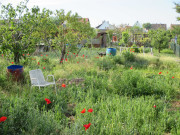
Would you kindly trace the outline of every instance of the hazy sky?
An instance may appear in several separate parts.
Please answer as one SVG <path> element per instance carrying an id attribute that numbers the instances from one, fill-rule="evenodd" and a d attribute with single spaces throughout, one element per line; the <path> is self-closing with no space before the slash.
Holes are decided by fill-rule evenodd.
<path id="1" fill-rule="evenodd" d="M 127 24 L 132 25 L 137 21 L 138 21 L 142 24 L 147 22 L 154 23 L 158 23 L 167 24 L 168 28 L 171 24 L 180 24 L 180 20 L 179 23 L 176 18 L 179 16 L 176 12 L 174 8 L 175 7 L 174 2 L 178 3 L 179 2 L 180 4 L 180 0 L 29 0 L 28 4 L 28 8 L 32 8 L 33 6 L 34 5 L 38 5 L 42 10 L 42 8 L 46 8 L 51 10 L 54 11 L 57 9 L 64 9 L 66 13 L 71 10 L 73 14 L 74 13 L 77 12 L 78 14 L 84 18 L 89 18 L 92 27 L 95 27 L 102 23 L 103 20 L 109 21 L 110 24 L 120 25 L 121 24 Z M 4 5 L 10 3 L 14 6 L 16 6 L 21 0 L 0 0 L 0 3 Z"/>

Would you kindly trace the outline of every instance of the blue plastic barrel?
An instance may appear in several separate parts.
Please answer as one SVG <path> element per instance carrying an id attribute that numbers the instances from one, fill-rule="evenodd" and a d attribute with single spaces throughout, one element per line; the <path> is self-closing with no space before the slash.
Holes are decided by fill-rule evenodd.
<path id="1" fill-rule="evenodd" d="M 9 76 L 10 73 L 12 75 L 12 79 L 15 81 L 18 81 L 22 79 L 23 77 L 23 73 L 24 69 L 23 66 L 19 65 L 10 65 L 12 66 L 8 66 L 7 69 L 7 75 Z"/>
<path id="2" fill-rule="evenodd" d="M 116 54 L 116 48 L 107 48 L 106 51 L 106 56 L 115 56 Z"/>

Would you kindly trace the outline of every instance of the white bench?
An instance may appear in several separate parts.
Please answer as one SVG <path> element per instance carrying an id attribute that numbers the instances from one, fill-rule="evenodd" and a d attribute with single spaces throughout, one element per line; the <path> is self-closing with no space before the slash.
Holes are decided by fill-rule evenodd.
<path id="1" fill-rule="evenodd" d="M 31 87 L 34 86 L 38 86 L 40 90 L 40 87 L 44 87 L 50 85 L 55 85 L 55 90 L 57 95 L 56 86 L 55 80 L 53 75 L 48 75 L 47 78 L 48 81 L 48 77 L 51 76 L 53 77 L 53 82 L 50 82 L 46 81 L 42 72 L 41 69 L 35 69 L 37 70 L 33 70 L 29 71 L 31 83 Z"/>

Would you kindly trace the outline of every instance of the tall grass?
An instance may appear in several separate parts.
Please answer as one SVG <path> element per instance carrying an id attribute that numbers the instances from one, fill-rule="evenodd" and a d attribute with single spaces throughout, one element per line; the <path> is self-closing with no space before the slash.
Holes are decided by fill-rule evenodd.
<path id="1" fill-rule="evenodd" d="M 76 135 L 83 134 L 93 134 L 104 135 L 125 134 L 129 135 L 140 134 L 161 134 L 168 133 L 180 135 L 180 113 L 177 111 L 169 111 L 171 108 L 171 100 L 174 100 L 179 91 L 180 82 L 179 80 L 180 76 L 179 63 L 175 62 L 174 57 L 158 56 L 152 56 L 148 54 L 143 55 L 134 53 L 127 53 L 113 57 L 97 57 L 97 51 L 101 52 L 105 50 L 91 49 L 83 49 L 78 57 L 73 56 L 73 52 L 69 52 L 68 57 L 66 54 L 67 61 L 64 61 L 64 64 L 59 64 L 59 59 L 54 53 L 54 52 L 41 55 L 31 56 L 20 62 L 24 67 L 24 71 L 25 81 L 21 82 L 14 82 L 7 78 L 6 73 L 6 68 L 10 65 L 12 60 L 8 61 L 4 59 L 0 59 L 0 109 L 0 116 L 6 116 L 8 120 L 0 123 L 0 134 L 58 134 Z M 41 69 L 45 77 L 49 74 L 54 74 L 56 82 L 60 78 L 72 79 L 77 78 L 82 78 L 85 80 L 83 86 L 74 84 L 72 85 L 66 84 L 67 88 L 58 87 L 57 96 L 55 93 L 54 87 L 50 86 L 41 89 L 34 87 L 30 89 L 31 83 L 30 85 L 29 71 L 37 68 Z M 87 124 L 91 123 L 90 127 L 86 132 L 83 125 Z M 50 104 L 46 104 L 45 97 L 51 100 Z M 86 112 L 90 108 L 94 109 L 92 113 Z M 85 107 L 86 113 L 80 113 Z M 84 54 L 86 57 L 80 57 Z M 156 108 L 152 107 L 156 104 Z"/>

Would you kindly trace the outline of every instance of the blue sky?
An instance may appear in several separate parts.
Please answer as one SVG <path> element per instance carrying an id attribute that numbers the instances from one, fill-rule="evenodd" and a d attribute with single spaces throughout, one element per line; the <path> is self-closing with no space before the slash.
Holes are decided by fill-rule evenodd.
<path id="1" fill-rule="evenodd" d="M 43 8 L 47 8 L 53 11 L 57 9 L 63 9 L 67 12 L 71 10 L 74 14 L 76 11 L 79 15 L 85 18 L 89 18 L 92 27 L 95 27 L 102 23 L 103 20 L 109 21 L 110 24 L 120 25 L 121 24 L 127 24 L 132 25 L 137 21 L 138 21 L 142 24 L 148 22 L 152 23 L 156 23 L 167 24 L 168 28 L 171 24 L 180 24 L 180 20 L 179 23 L 176 18 L 179 16 L 176 12 L 174 8 L 175 7 L 174 2 L 179 2 L 180 4 L 180 0 L 29 0 L 28 5 L 29 9 L 33 7 L 33 5 L 38 5 L 41 9 Z M 22 0 L 0 0 L 0 3 L 4 5 L 9 4 L 7 3 L 12 3 L 13 6 L 15 6 Z"/>

